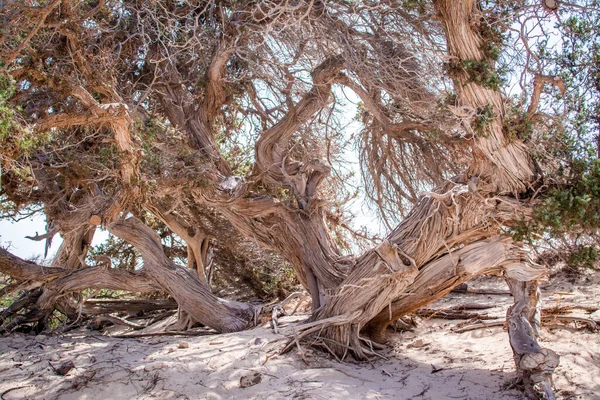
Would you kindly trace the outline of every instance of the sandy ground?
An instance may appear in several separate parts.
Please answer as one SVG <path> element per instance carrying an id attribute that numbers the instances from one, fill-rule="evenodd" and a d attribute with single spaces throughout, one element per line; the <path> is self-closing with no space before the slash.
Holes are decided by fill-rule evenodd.
<path id="1" fill-rule="evenodd" d="M 460 333 L 455 332 L 457 325 L 466 321 L 452 321 L 432 318 L 420 321 L 416 331 L 393 334 L 393 342 L 384 354 L 388 359 L 367 363 L 339 363 L 321 353 L 304 349 L 306 364 L 296 351 L 283 355 L 277 354 L 295 321 L 301 320 L 302 316 L 286 317 L 287 326 L 281 334 L 274 334 L 268 326 L 233 334 L 187 337 L 114 338 L 83 331 L 59 337 L 16 335 L 0 338 L 0 395 L 5 399 L 306 399 L 522 399 L 522 393 L 510 386 L 514 379 L 514 366 L 506 332 L 501 326 Z M 555 375 L 555 385 L 558 397 L 566 399 L 600 399 L 600 334 L 580 329 L 571 324 L 566 327 L 547 327 L 542 330 L 541 345 L 555 350 L 562 358 Z M 544 306 L 574 304 L 598 307 L 600 302 L 598 279 L 585 278 L 583 286 L 563 281 L 546 288 Z M 452 294 L 434 304 L 435 308 L 446 308 L 457 304 L 476 303 L 495 305 L 486 313 L 502 317 L 512 300 L 506 295 Z M 69 360 L 76 366 L 65 376 L 56 375 L 54 368 Z M 241 377 L 253 378 L 257 372 L 261 382 L 249 387 L 240 387 Z M 474 285 L 499 288 L 506 288 L 497 281 L 481 280 Z M 598 320 L 600 315 L 597 311 L 591 318 Z"/>

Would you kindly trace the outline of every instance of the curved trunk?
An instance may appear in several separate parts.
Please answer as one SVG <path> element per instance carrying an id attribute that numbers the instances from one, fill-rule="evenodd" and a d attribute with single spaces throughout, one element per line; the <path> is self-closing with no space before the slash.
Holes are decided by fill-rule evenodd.
<path id="1" fill-rule="evenodd" d="M 194 270 L 202 283 L 208 286 L 208 283 L 205 271 L 205 267 L 207 262 L 207 258 L 209 239 L 207 235 L 197 227 L 193 226 L 183 219 L 171 212 L 165 211 L 164 207 L 154 204 L 146 204 L 145 208 L 154 215 L 158 217 L 168 228 L 186 242 L 187 246 L 187 262 L 190 269 Z"/>
<path id="2" fill-rule="evenodd" d="M 360 331 L 364 328 L 379 339 L 388 324 L 405 313 L 412 311 L 444 295 L 461 283 L 478 274 L 490 271 L 501 272 L 526 280 L 538 278 L 545 272 L 529 262 L 528 257 L 508 238 L 499 236 L 501 223 L 514 219 L 514 206 L 509 199 L 484 199 L 479 192 L 473 192 L 458 178 L 423 197 L 411 213 L 387 238 L 383 243 L 360 258 L 348 276 L 330 296 L 330 301 L 312 318 L 314 326 L 320 326 L 319 337 L 333 341 L 327 345 L 336 354 L 342 356 L 350 350 L 358 358 L 365 358 L 370 352 L 370 343 L 359 340 Z"/>
<path id="3" fill-rule="evenodd" d="M 390 323 L 403 316 L 411 313 L 431 302 L 443 297 L 449 293 L 460 284 L 464 283 L 481 274 L 519 276 L 521 280 L 535 280 L 546 273 L 545 269 L 530 262 L 528 254 L 513 243 L 510 237 L 497 236 L 492 238 L 477 241 L 436 259 L 423 266 L 414 280 L 405 290 L 405 295 L 391 303 L 368 323 L 363 330 L 369 337 L 379 342 L 386 341 L 386 329 Z"/>
<path id="4" fill-rule="evenodd" d="M 458 96 L 458 106 L 465 106 L 479 112 L 490 107 L 493 117 L 489 119 L 480 132 L 475 132 L 472 128 L 468 127 L 475 135 L 473 154 L 473 161 L 468 172 L 470 176 L 476 176 L 485 184 L 489 184 L 494 192 L 502 194 L 511 194 L 525 192 L 528 188 L 528 183 L 534 180 L 535 176 L 533 163 L 524 146 L 519 140 L 510 140 L 503 135 L 503 121 L 504 109 L 501 92 L 472 80 L 468 71 L 454 75 L 454 86 Z M 460 66 L 462 62 L 485 62 L 493 72 L 495 61 L 487 57 L 481 46 L 486 42 L 475 29 L 476 24 L 481 16 L 477 11 L 477 3 L 473 0 L 460 1 L 454 0 L 439 0 L 434 3 L 440 15 L 445 32 L 450 62 Z"/>
<path id="5" fill-rule="evenodd" d="M 56 255 L 52 261 L 51 266 L 70 270 L 74 270 L 85 266 L 85 261 L 90 246 L 92 242 L 96 227 L 92 225 L 86 224 L 85 225 L 77 228 L 69 232 L 63 233 L 63 241 L 59 248 Z"/>
<path id="6" fill-rule="evenodd" d="M 311 295 L 313 302 L 313 309 L 317 309 L 328 300 L 328 291 L 337 287 L 343 280 L 352 262 L 352 258 L 341 256 L 338 252 L 329 235 L 322 217 L 318 212 L 310 217 L 301 212 L 290 213 L 279 204 L 273 204 L 258 220 L 246 211 L 247 202 L 239 201 L 226 207 L 217 207 L 245 236 L 258 241 L 263 245 L 276 251 L 291 263 L 299 280 Z"/>
<path id="7" fill-rule="evenodd" d="M 180 308 L 194 320 L 210 327 L 220 332 L 229 332 L 243 330 L 255 325 L 261 308 L 250 304 L 220 299 L 213 295 L 208 288 L 200 281 L 198 277 L 187 268 L 173 263 L 164 254 L 160 238 L 154 231 L 135 218 L 131 217 L 125 221 L 115 223 L 108 227 L 110 232 L 135 246 L 142 256 L 145 262 L 144 271 L 176 300 Z"/>
<path id="8" fill-rule="evenodd" d="M 514 298 L 514 304 L 508 309 L 506 318 L 511 348 L 512 348 L 517 371 L 518 380 L 523 383 L 526 394 L 532 398 L 555 399 L 552 389 L 552 373 L 559 363 L 559 356 L 552 350 L 540 347 L 537 341 L 539 335 L 540 319 L 540 309 L 539 302 L 541 293 L 537 281 L 523 282 L 516 279 L 508 278 L 507 282 Z"/>

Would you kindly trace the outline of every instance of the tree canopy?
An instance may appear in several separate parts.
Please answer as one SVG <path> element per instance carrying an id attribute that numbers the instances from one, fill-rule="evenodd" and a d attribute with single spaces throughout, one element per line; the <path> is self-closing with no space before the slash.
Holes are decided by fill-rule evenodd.
<path id="1" fill-rule="evenodd" d="M 551 394 L 546 378 L 556 359 L 536 342 L 537 285 L 547 269 L 533 261 L 532 251 L 561 246 L 572 264 L 591 265 L 596 261 L 600 215 L 600 124 L 598 102 L 600 91 L 600 6 L 596 0 L 557 1 L 349 0 L 182 1 L 168 0 L 6 0 L 0 4 L 0 109 L 1 217 L 16 219 L 35 212 L 46 215 L 48 232 L 33 239 L 49 240 L 59 232 L 65 241 L 49 266 L 28 263 L 2 249 L 0 271 L 11 277 L 0 294 L 20 293 L 20 300 L 3 312 L 1 329 L 7 331 L 35 322 L 42 330 L 55 308 L 72 319 L 84 289 L 97 288 L 136 292 L 159 291 L 176 299 L 182 328 L 198 322 L 221 332 L 251 328 L 269 308 L 256 303 L 224 300 L 210 290 L 218 284 L 239 286 L 262 298 L 286 296 L 295 278 L 311 295 L 314 313 L 298 334 L 343 359 L 348 353 L 361 360 L 376 354 L 376 346 L 390 322 L 440 297 L 477 274 L 504 274 L 516 299 L 508 315 L 511 343 L 525 380 Z M 349 201 L 364 198 L 390 231 L 384 240 L 354 226 Z M 112 241 L 89 251 L 97 225 L 111 231 Z M 533 368 L 528 354 L 542 354 L 543 362 Z"/>

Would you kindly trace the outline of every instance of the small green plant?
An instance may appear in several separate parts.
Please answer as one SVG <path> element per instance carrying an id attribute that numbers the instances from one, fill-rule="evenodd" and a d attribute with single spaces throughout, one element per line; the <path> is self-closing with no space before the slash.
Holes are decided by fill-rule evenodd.
<path id="1" fill-rule="evenodd" d="M 498 26 L 497 16 L 491 15 L 486 18 L 482 18 L 478 26 L 478 32 L 482 39 L 480 49 L 483 52 L 486 59 L 497 61 L 500 55 L 505 38 Z"/>
<path id="2" fill-rule="evenodd" d="M 407 11 L 410 12 L 416 12 L 421 15 L 425 14 L 427 11 L 427 2 L 423 0 L 403 0 L 402 3 L 402 8 Z"/>
<path id="3" fill-rule="evenodd" d="M 30 155 L 37 149 L 49 143 L 52 138 L 50 132 L 34 132 L 30 129 L 24 128 L 19 122 L 18 116 L 19 108 L 12 105 L 8 100 L 14 95 L 16 88 L 16 83 L 12 77 L 4 72 L 0 72 L 0 145 L 7 149 L 12 149 L 15 155 Z"/>
<path id="4" fill-rule="evenodd" d="M 9 306 L 19 297 L 19 293 L 14 292 L 14 293 L 1 297 L 0 298 L 0 309 L 3 309 Z"/>
<path id="5" fill-rule="evenodd" d="M 598 247 L 594 245 L 581 245 L 575 247 L 571 252 L 567 261 L 570 266 L 577 268 L 581 267 L 586 268 L 594 268 L 596 263 L 598 260 Z"/>
<path id="6" fill-rule="evenodd" d="M 446 65 L 446 70 L 449 75 L 463 80 L 467 83 L 476 83 L 484 87 L 495 90 L 499 90 L 505 82 L 501 75 L 500 71 L 497 71 L 493 65 L 493 62 L 486 60 L 461 60 L 451 62 Z"/>
<path id="7" fill-rule="evenodd" d="M 492 105 L 488 104 L 483 108 L 478 109 L 472 125 L 473 130 L 479 135 L 483 135 L 483 136 L 487 135 L 486 129 L 496 116 L 493 109 Z"/>
<path id="8" fill-rule="evenodd" d="M 0 73 L 0 143 L 14 131 L 16 125 L 14 120 L 15 116 L 15 111 L 7 101 L 11 97 L 12 97 L 15 91 L 16 85 L 13 79 L 8 74 Z"/>
<path id="9" fill-rule="evenodd" d="M 511 109 L 510 113 L 504 118 L 502 130 L 505 136 L 510 139 L 514 139 L 527 140 L 533 135 L 533 125 L 525 112 L 515 107 Z"/>

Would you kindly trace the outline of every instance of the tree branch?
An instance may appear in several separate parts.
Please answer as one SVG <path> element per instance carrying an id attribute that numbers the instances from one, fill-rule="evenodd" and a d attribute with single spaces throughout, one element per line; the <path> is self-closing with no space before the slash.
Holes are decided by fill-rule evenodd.
<path id="1" fill-rule="evenodd" d="M 210 66 L 207 72 L 206 94 L 202 103 L 202 116 L 208 127 L 213 126 L 214 120 L 220 109 L 226 101 L 227 93 L 225 86 L 223 82 L 225 77 L 227 63 L 235 50 L 233 47 L 227 47 L 226 43 L 223 39 L 219 44 Z"/>
<path id="2" fill-rule="evenodd" d="M 304 198 L 306 194 L 306 178 L 296 177 L 301 167 L 298 163 L 294 163 L 286 160 L 289 154 L 289 142 L 295 132 L 327 103 L 335 78 L 344 65 L 343 59 L 338 56 L 326 59 L 312 72 L 313 82 L 313 88 L 275 125 L 262 134 L 256 145 L 256 164 L 259 170 L 264 173 L 267 180 L 273 183 L 291 187 L 299 198 Z"/>
<path id="3" fill-rule="evenodd" d="M 44 24 L 46 19 L 51 12 L 57 7 L 61 0 L 53 0 L 51 3 L 43 7 L 38 10 L 38 22 L 25 38 L 18 46 L 14 51 L 6 55 L 5 62 L 7 64 L 11 63 L 15 58 L 19 56 L 20 52 L 24 49 L 27 44 L 39 30 Z"/>
<path id="4" fill-rule="evenodd" d="M 29 289 L 51 283 L 51 291 L 64 293 L 89 289 L 102 289 L 121 290 L 137 292 L 143 292 L 161 290 L 161 287 L 152 280 L 148 278 L 145 272 L 136 271 L 136 272 L 109 268 L 87 267 L 74 270 L 66 270 L 62 268 L 41 266 L 35 263 L 23 260 L 4 249 L 0 248 L 0 272 L 8 275 L 13 279 L 22 283 L 26 283 Z"/>
<path id="5" fill-rule="evenodd" d="M 561 78 L 557 77 L 539 75 L 534 78 L 533 88 L 533 92 L 531 98 L 530 104 L 527 110 L 527 115 L 532 118 L 538 107 L 541 95 L 545 84 L 550 84 L 554 85 L 558 87 L 562 94 L 564 94 L 566 90 L 564 83 Z"/>

